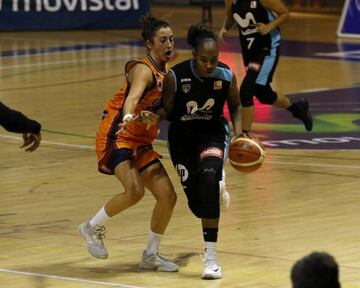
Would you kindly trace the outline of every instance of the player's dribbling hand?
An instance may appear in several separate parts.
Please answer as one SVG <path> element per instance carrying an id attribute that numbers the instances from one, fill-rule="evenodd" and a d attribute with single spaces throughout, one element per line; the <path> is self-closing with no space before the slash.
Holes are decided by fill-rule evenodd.
<path id="1" fill-rule="evenodd" d="M 244 132 L 242 133 L 238 136 L 236 138 L 240 137 L 243 138 L 247 138 L 251 139 L 256 140 L 258 141 L 258 137 L 254 134 L 251 132 Z"/>
<path id="2" fill-rule="evenodd" d="M 160 119 L 160 117 L 156 114 L 150 111 L 148 111 L 144 110 L 143 112 L 142 110 L 137 120 L 147 125 L 147 129 L 149 129 L 151 125 L 154 125 L 158 123 Z"/>
<path id="3" fill-rule="evenodd" d="M 28 152 L 32 152 L 36 150 L 39 147 L 41 139 L 41 136 L 40 131 L 38 134 L 30 133 L 24 133 L 23 136 L 23 144 L 19 147 L 22 148 L 27 147 L 24 151 Z M 30 144 L 31 146 L 29 146 Z"/>
<path id="4" fill-rule="evenodd" d="M 118 130 L 115 134 L 117 135 L 123 132 L 127 129 L 127 126 L 129 123 L 130 122 L 137 119 L 139 117 L 133 114 L 127 114 L 123 117 L 123 121 L 118 125 L 119 129 Z"/>

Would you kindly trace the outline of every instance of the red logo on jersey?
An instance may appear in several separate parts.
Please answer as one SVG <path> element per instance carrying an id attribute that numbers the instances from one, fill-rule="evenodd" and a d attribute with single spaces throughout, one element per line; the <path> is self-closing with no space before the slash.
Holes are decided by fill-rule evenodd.
<path id="1" fill-rule="evenodd" d="M 250 69 L 257 72 L 260 70 L 261 66 L 259 63 L 251 62 L 250 62 L 248 66 L 248 69 Z"/>
<path id="2" fill-rule="evenodd" d="M 208 147 L 201 151 L 200 156 L 200 160 L 201 160 L 207 157 L 211 157 L 223 158 L 223 150 L 217 147 Z"/>

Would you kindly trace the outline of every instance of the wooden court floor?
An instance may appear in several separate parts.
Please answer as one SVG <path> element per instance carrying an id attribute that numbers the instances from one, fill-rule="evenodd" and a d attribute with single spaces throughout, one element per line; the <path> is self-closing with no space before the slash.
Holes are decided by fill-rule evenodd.
<path id="1" fill-rule="evenodd" d="M 182 269 L 177 273 L 141 272 L 138 267 L 149 229 L 149 221 L 154 201 L 150 193 L 138 204 L 108 222 L 105 243 L 111 256 L 106 260 L 93 259 L 87 252 L 77 230 L 78 225 L 93 214 L 113 195 L 122 191 L 121 185 L 112 177 L 99 174 L 96 170 L 96 160 L 94 150 L 94 136 L 99 123 L 104 102 L 116 92 L 123 78 L 123 67 L 126 60 L 145 54 L 145 49 L 126 45 L 103 46 L 98 44 L 139 39 L 139 30 L 126 30 L 10 33 L 0 32 L 1 51 L 19 51 L 8 57 L 0 57 L 0 100 L 8 105 L 41 122 L 44 128 L 41 147 L 30 155 L 20 150 L 20 135 L 0 130 L 0 287 L 31 288 L 131 287 L 136 288 L 170 287 L 201 288 L 249 288 L 290 287 L 289 272 L 292 264 L 300 257 L 314 250 L 331 252 L 339 262 L 342 286 L 346 288 L 360 287 L 360 232 L 359 228 L 360 210 L 360 150 L 282 150 L 270 149 L 263 167 L 254 173 L 240 174 L 227 165 L 227 186 L 232 198 L 230 209 L 222 213 L 218 247 L 219 258 L 223 271 L 223 280 L 204 281 L 200 279 L 203 266 L 200 254 L 203 248 L 200 222 L 190 214 L 174 170 L 171 165 L 165 143 L 157 143 L 155 148 L 164 155 L 163 162 L 173 180 L 178 196 L 178 202 L 172 219 L 162 243 L 162 253 L 177 261 Z M 285 94 L 309 89 L 346 87 L 360 83 L 360 62 L 325 60 L 304 58 L 282 57 L 274 81 L 275 88 Z M 338 43 L 335 34 L 338 16 L 308 15 L 294 14 L 292 21 L 282 29 L 284 39 L 330 43 Z M 172 24 L 177 37 L 184 37 L 188 27 L 183 18 L 184 12 L 195 24 L 200 18 L 200 9 L 166 7 L 153 7 L 154 12 L 167 18 Z M 48 48 L 71 47 L 86 44 L 99 45 L 92 49 L 60 49 L 55 53 Z M 221 22 L 222 9 L 215 9 L 213 27 L 218 28 Z M 174 63 L 191 56 L 191 51 L 179 49 L 177 58 Z M 240 55 L 233 52 L 234 65 L 241 79 Z M 33 48 L 40 53 L 22 52 Z M 360 43 L 347 39 L 338 41 Z"/>

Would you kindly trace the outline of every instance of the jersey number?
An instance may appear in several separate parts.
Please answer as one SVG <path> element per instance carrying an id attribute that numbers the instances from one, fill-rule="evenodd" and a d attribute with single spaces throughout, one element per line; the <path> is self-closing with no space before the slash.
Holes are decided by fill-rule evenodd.
<path id="1" fill-rule="evenodd" d="M 255 39 L 256 38 L 250 37 L 252 38 L 246 38 L 247 41 L 249 41 L 247 48 L 250 50 L 253 43 Z"/>

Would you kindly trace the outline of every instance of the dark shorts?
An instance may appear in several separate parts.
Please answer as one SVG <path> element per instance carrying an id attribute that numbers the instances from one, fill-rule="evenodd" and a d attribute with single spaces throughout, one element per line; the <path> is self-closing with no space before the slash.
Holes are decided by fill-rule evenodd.
<path id="1" fill-rule="evenodd" d="M 255 56 L 248 59 L 244 60 L 247 70 L 252 70 L 258 73 L 256 80 L 256 84 L 260 85 L 265 86 L 272 82 L 273 75 L 277 66 L 279 58 L 279 47 L 270 49 L 270 51 L 265 51 L 261 52 Z"/>
<path id="2" fill-rule="evenodd" d="M 116 166 L 125 161 L 130 160 L 135 162 L 135 165 L 139 172 L 156 163 L 159 162 L 159 158 L 162 158 L 160 154 L 159 154 L 153 150 L 152 145 L 147 145 L 145 146 L 141 146 L 136 149 L 125 148 L 115 149 L 109 151 L 104 159 L 98 163 L 98 168 L 99 172 L 110 175 L 113 175 L 115 170 Z"/>

